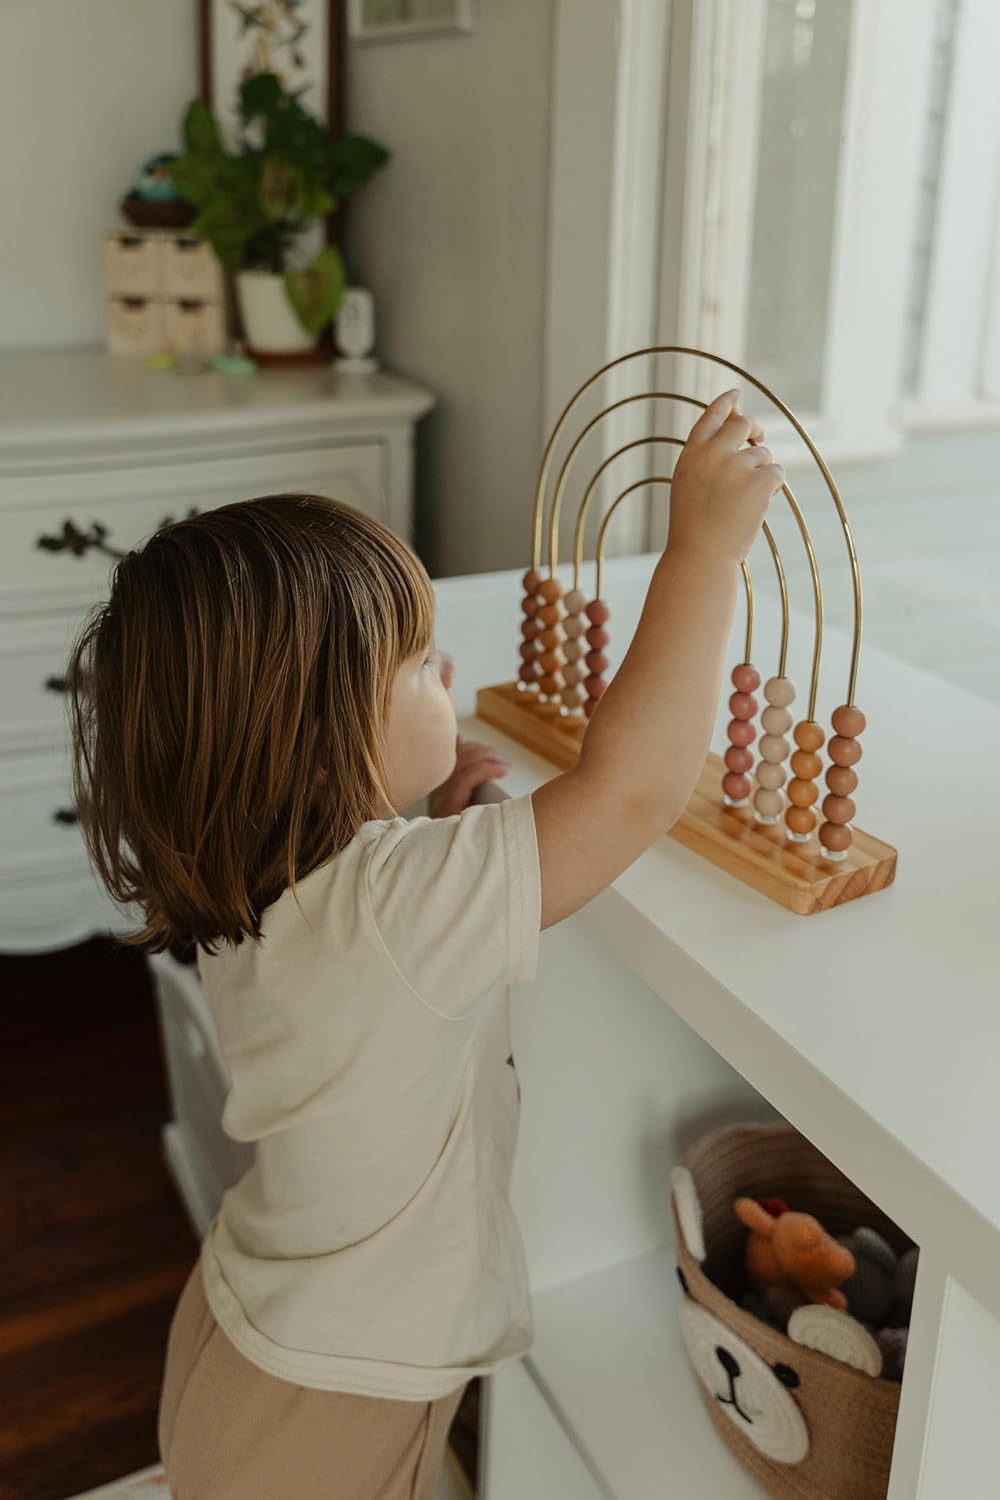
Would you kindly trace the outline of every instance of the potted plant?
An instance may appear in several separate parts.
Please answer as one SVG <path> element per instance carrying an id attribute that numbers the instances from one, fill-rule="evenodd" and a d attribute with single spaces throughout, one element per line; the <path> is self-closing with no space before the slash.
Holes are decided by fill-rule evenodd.
<path id="1" fill-rule="evenodd" d="M 192 228 L 211 244 L 222 265 L 235 276 L 238 301 L 246 338 L 255 353 L 297 353 L 313 348 L 324 326 L 336 315 L 344 291 L 344 267 L 337 248 L 322 244 L 322 222 L 338 202 L 364 185 L 389 156 L 375 141 L 355 136 L 337 139 L 285 89 L 276 75 L 265 71 L 245 79 L 239 90 L 239 137 L 236 151 L 226 150 L 216 118 L 205 103 L 197 99 L 188 106 L 183 123 L 184 152 L 170 164 L 169 172 L 183 198 L 199 210 Z"/>

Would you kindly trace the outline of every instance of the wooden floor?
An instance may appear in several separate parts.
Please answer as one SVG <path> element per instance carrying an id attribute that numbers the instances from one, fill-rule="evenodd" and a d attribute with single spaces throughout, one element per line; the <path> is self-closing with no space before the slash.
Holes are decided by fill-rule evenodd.
<path id="1" fill-rule="evenodd" d="M 142 959 L 109 942 L 96 941 L 41 958 L 0 956 L 0 1500 L 61 1500 L 157 1461 L 156 1413 L 166 1336 L 174 1304 L 197 1254 L 197 1244 L 162 1161 L 159 1132 L 169 1110 L 153 1000 Z M 473 1381 L 452 1430 L 452 1444 L 470 1478 L 476 1468 L 479 1382 Z"/>

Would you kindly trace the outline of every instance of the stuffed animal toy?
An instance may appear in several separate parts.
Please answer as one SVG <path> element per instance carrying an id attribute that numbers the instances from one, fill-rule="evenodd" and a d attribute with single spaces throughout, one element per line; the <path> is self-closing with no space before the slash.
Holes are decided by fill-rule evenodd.
<path id="1" fill-rule="evenodd" d="M 843 1286 L 849 1310 L 854 1317 L 878 1328 L 886 1323 L 896 1300 L 897 1255 L 882 1236 L 871 1228 L 859 1227 L 850 1235 L 838 1237 L 840 1244 L 853 1254 L 856 1264 L 856 1271 Z"/>
<path id="2" fill-rule="evenodd" d="M 780 1200 L 740 1198 L 734 1204 L 735 1215 L 749 1231 L 745 1254 L 746 1271 L 751 1284 L 760 1293 L 773 1286 L 790 1287 L 810 1303 L 825 1304 L 842 1311 L 847 1309 L 847 1299 L 838 1287 L 855 1273 L 856 1263 L 853 1254 L 834 1239 L 812 1215 L 789 1211 Z"/>

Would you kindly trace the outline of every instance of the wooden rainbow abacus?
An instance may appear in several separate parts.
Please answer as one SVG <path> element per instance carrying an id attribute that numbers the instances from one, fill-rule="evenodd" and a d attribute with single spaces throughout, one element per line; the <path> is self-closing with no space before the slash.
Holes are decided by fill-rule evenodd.
<path id="1" fill-rule="evenodd" d="M 809 915 L 883 888 L 894 880 L 897 856 L 894 848 L 853 827 L 864 715 L 854 702 L 861 643 L 862 591 L 855 541 L 837 485 L 807 432 L 786 405 L 754 376 L 722 357 L 682 346 L 653 346 L 611 360 L 580 386 L 561 413 L 543 454 L 535 496 L 530 567 L 523 579 L 520 661 L 516 681 L 479 690 L 477 715 L 564 770 L 575 764 L 586 728 L 607 686 L 610 609 L 602 596 L 606 541 L 613 514 L 631 494 L 655 484 L 671 484 L 671 474 L 654 474 L 632 483 L 618 494 L 603 515 L 596 544 L 594 597 L 589 600 L 581 587 L 586 519 L 603 474 L 626 453 L 658 445 L 682 449 L 685 438 L 650 434 L 617 447 L 595 470 L 584 488 L 575 526 L 572 588 L 566 593 L 558 575 L 560 517 L 575 461 L 588 435 L 618 411 L 640 402 L 679 401 L 703 410 L 708 403 L 680 392 L 645 389 L 610 402 L 583 426 L 567 450 L 550 497 L 550 477 L 555 451 L 583 397 L 605 376 L 646 357 L 685 355 L 712 362 L 740 375 L 774 404 L 797 432 L 820 471 L 839 518 L 849 555 L 854 601 L 854 624 L 848 689 L 844 703 L 833 712 L 821 822 L 815 810 L 826 732 L 815 718 L 823 637 L 823 594 L 817 557 L 806 520 L 789 484 L 781 486 L 806 550 L 812 587 L 815 628 L 807 714 L 796 724 L 791 709 L 797 689 L 786 673 L 789 633 L 789 598 L 783 561 L 771 527 L 762 528 L 778 578 L 782 623 L 777 672 L 763 686 L 762 736 L 755 771 L 753 749 L 761 674 L 753 664 L 754 594 L 749 565 L 742 565 L 747 621 L 743 660 L 732 670 L 728 746 L 724 760 L 711 753 L 685 812 L 669 834 L 681 843 L 794 912 Z M 548 504 L 548 574 L 543 576 L 543 539 Z M 786 736 L 792 729 L 795 751 Z"/>

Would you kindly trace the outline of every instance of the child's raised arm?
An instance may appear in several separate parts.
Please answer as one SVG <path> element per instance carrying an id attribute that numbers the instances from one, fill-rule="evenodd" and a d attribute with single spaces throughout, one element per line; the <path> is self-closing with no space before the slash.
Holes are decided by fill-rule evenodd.
<path id="1" fill-rule="evenodd" d="M 607 886 L 679 818 L 697 781 L 711 737 L 736 599 L 740 564 L 755 541 L 771 497 L 783 482 L 784 472 L 764 446 L 741 446 L 762 431 L 736 409 L 739 393 L 731 390 L 715 400 L 696 422 L 678 461 L 673 479 L 668 545 L 654 572 L 635 638 L 590 723 L 577 767 L 541 787 L 532 797 L 540 860 L 543 928 L 562 920 Z"/>

